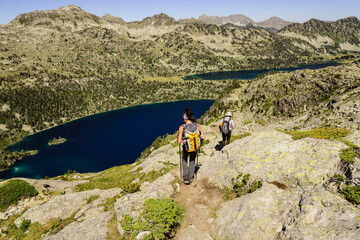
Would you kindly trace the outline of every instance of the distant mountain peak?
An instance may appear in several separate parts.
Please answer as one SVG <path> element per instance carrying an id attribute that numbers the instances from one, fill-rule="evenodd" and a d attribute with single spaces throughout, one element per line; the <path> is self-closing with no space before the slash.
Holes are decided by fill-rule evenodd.
<path id="1" fill-rule="evenodd" d="M 78 6 L 71 4 L 69 5 L 64 7 L 60 7 L 59 10 L 70 11 L 76 12 L 83 11 L 85 12 L 85 10 L 84 10 Z"/>
<path id="2" fill-rule="evenodd" d="M 208 24 L 223 25 L 229 23 L 230 23 L 241 26 L 245 26 L 250 23 L 255 23 L 250 18 L 242 14 L 237 14 L 226 16 L 221 17 L 217 16 L 208 16 L 204 14 L 202 14 L 198 19 Z"/>
<path id="3" fill-rule="evenodd" d="M 100 24 L 100 19 L 98 16 L 91 14 L 87 12 L 81 8 L 75 5 L 70 5 L 52 10 L 40 10 L 32 12 L 21 14 L 17 16 L 14 20 L 10 22 L 10 25 L 34 26 L 42 26 L 52 28 L 55 26 L 74 26 L 72 27 L 83 25 L 93 25 Z"/>
<path id="4" fill-rule="evenodd" d="M 285 26 L 289 25 L 291 22 L 286 21 L 278 17 L 274 16 L 270 18 L 267 20 L 260 22 L 255 22 L 250 18 L 246 16 L 243 14 L 236 14 L 222 17 L 216 16 L 207 16 L 206 14 L 202 14 L 198 19 L 208 24 L 225 25 L 230 23 L 239 26 L 246 26 L 249 24 L 260 27 L 265 28 L 270 28 L 275 30 L 279 30 Z"/>
<path id="5" fill-rule="evenodd" d="M 161 26 L 166 26 L 171 25 L 177 23 L 177 22 L 174 18 L 170 17 L 166 14 L 164 13 L 159 13 L 161 14 L 156 14 L 151 17 L 144 18 L 141 22 L 141 23 L 145 23 L 147 25 Z"/>
<path id="6" fill-rule="evenodd" d="M 103 16 L 102 19 L 108 22 L 113 23 L 124 24 L 127 22 L 122 19 L 123 18 L 112 16 L 111 14 L 107 14 Z"/>

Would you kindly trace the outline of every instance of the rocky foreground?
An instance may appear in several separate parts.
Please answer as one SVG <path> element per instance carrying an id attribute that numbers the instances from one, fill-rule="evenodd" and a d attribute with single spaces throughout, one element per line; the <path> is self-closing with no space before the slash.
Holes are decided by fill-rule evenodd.
<path id="1" fill-rule="evenodd" d="M 185 206 L 185 215 L 181 226 L 174 237 L 180 239 L 360 239 L 360 208 L 344 199 L 337 191 L 337 185 L 326 185 L 329 179 L 338 173 L 341 164 L 340 153 L 346 146 L 342 141 L 310 138 L 295 140 L 289 135 L 270 128 L 254 132 L 250 135 L 232 142 L 221 151 L 217 151 L 220 135 L 215 127 L 204 127 L 209 141 L 204 147 L 199 159 L 200 167 L 196 180 L 197 186 L 186 186 L 179 181 L 178 148 L 174 143 L 176 139 L 154 151 L 145 159 L 132 165 L 130 171 L 144 173 L 153 171 L 160 172 L 172 165 L 169 171 L 152 182 L 142 182 L 139 191 L 125 194 L 122 188 L 98 189 L 77 192 L 72 190 L 76 186 L 93 180 L 35 180 L 25 179 L 37 189 L 41 194 L 37 197 L 21 201 L 1 214 L 2 224 L 2 238 L 8 239 L 9 221 L 20 227 L 25 220 L 30 220 L 32 225 L 45 226 L 59 219 L 66 223 L 55 231 L 45 231 L 37 235 L 43 239 L 117 239 L 126 233 L 120 223 L 126 214 L 136 219 L 146 199 L 153 198 L 173 198 Z M 261 180 L 263 184 L 258 190 L 231 200 L 224 200 L 222 193 L 227 187 L 231 189 L 232 181 L 239 173 L 250 173 L 250 180 Z M 352 167 L 353 177 L 359 179 L 360 161 L 357 157 L 356 162 Z M 355 131 L 345 138 L 352 140 L 354 144 L 360 145 L 359 132 Z M 33 227 L 24 236 L 33 234 Z M 237 129 L 233 135 L 241 133 Z M 133 182 L 141 182 L 139 178 Z"/>

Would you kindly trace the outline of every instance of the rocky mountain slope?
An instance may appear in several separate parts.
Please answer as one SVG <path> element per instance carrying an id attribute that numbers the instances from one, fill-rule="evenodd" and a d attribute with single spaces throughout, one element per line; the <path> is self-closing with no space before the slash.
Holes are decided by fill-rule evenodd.
<path id="1" fill-rule="evenodd" d="M 360 139 L 358 106 L 360 100 L 358 92 L 360 65 L 356 63 L 317 70 L 301 70 L 294 72 L 271 73 L 251 81 L 251 87 L 249 83 L 237 84 L 229 88 L 202 120 L 208 123 L 202 125 L 207 137 L 199 157 L 199 167 L 195 185 L 184 185 L 179 178 L 179 149 L 176 143 L 176 135 L 171 135 L 149 147 L 149 152 L 132 165 L 115 167 L 99 173 L 87 174 L 69 173 L 56 179 L 42 180 L 23 179 L 36 188 L 38 195 L 8 207 L 1 214 L 2 238 L 53 239 L 118 239 L 125 236 L 134 238 L 147 235 L 159 234 L 161 223 L 156 226 L 157 218 L 152 218 L 153 210 L 160 214 L 162 204 L 154 208 L 148 208 L 151 201 L 177 202 L 185 207 L 181 220 L 177 219 L 173 228 L 166 230 L 165 238 L 188 239 L 357 239 L 359 235 L 360 201 L 358 187 L 360 183 Z M 219 148 L 222 139 L 217 126 L 223 111 L 233 111 L 237 127 L 232 134 L 233 141 L 223 149 Z M 346 106 L 352 108 L 347 111 L 353 114 L 353 121 L 344 116 Z M 270 99 L 274 100 L 266 112 L 263 104 Z M 163 217 L 175 222 L 175 216 L 168 212 Z M 298 122 L 305 119 L 304 114 L 312 117 L 313 121 Z M 7 183 L 3 182 L 0 188 L 2 193 Z M 328 111 L 329 103 L 333 104 L 332 112 Z M 173 211 L 179 216 L 178 208 L 174 206 Z M 213 116 L 215 107 L 220 115 Z M 275 99 L 281 92 L 283 98 Z M 284 131 L 287 129 L 299 129 L 296 131 Z M 322 107 L 327 114 L 321 112 Z M 282 104 L 276 103 L 282 99 Z"/>
<path id="2" fill-rule="evenodd" d="M 0 149 L 2 150 L 27 135 L 77 118 L 96 113 L 144 103 L 192 99 L 215 99 L 227 84 L 220 85 L 211 81 L 192 81 L 195 94 L 181 93 L 176 89 L 184 89 L 188 82 L 181 80 L 182 76 L 201 72 L 284 67 L 320 61 L 335 57 L 331 55 L 321 56 L 307 41 L 290 39 L 262 29 L 225 27 L 195 22 L 185 23 L 174 19 L 164 14 L 155 15 L 138 22 L 125 23 L 121 18 L 106 15 L 101 18 L 89 13 L 74 5 L 69 5 L 58 9 L 21 14 L 8 24 L 0 27 L 0 104 L 1 108 L 0 123 Z M 9 162 L 10 157 L 1 155 L 1 162 Z"/>
<path id="3" fill-rule="evenodd" d="M 224 94 L 224 98 L 216 102 L 210 109 L 204 119 L 204 121 L 212 121 L 227 109 L 231 109 L 235 112 L 237 120 L 242 122 L 242 125 L 254 121 L 260 123 L 253 125 L 265 125 L 281 121 L 282 128 L 312 128 L 332 126 L 359 130 L 360 122 L 359 106 L 360 68 L 358 61 L 354 63 L 316 70 L 300 70 L 292 72 L 282 72 L 269 74 L 256 80 L 235 86 L 236 89 L 230 94 Z"/>
<path id="4" fill-rule="evenodd" d="M 329 22 L 321 21 L 316 19 L 312 19 L 302 24 L 296 23 L 291 24 L 281 29 L 280 34 L 284 36 L 292 37 L 296 38 L 300 38 L 308 42 L 315 47 L 325 52 L 327 51 L 331 51 L 336 48 L 339 48 L 345 51 L 359 51 L 360 47 L 360 42 L 359 38 L 360 34 L 360 21 L 355 17 L 348 17 L 350 18 L 341 19 L 337 21 L 333 22 Z"/>
<path id="5" fill-rule="evenodd" d="M 224 17 L 212 16 L 208 16 L 204 14 L 203 14 L 197 19 L 204 22 L 208 24 L 223 25 L 230 24 L 228 23 L 233 24 L 237 26 L 245 26 L 250 24 L 251 25 L 261 27 L 267 29 L 272 29 L 279 30 L 288 25 L 292 23 L 287 21 L 286 21 L 278 17 L 272 17 L 266 20 L 259 22 L 255 22 L 250 18 L 242 14 L 231 15 L 229 16 Z"/>

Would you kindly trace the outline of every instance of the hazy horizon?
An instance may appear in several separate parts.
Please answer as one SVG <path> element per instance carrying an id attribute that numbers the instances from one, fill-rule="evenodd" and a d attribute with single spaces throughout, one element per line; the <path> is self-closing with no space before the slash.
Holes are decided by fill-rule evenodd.
<path id="1" fill-rule="evenodd" d="M 178 20 L 184 18 L 197 18 L 203 14 L 210 16 L 226 16 L 238 14 L 242 14 L 250 18 L 256 22 L 260 22 L 268 19 L 274 16 L 279 17 L 287 21 L 302 23 L 312 18 L 314 18 L 325 21 L 333 21 L 352 16 L 360 18 L 360 13 L 356 10 L 360 9 L 360 2 L 354 0 L 334 1 L 327 1 L 321 0 L 314 2 L 309 0 L 305 0 L 300 2 L 296 1 L 272 0 L 243 1 L 227 0 L 222 1 L 208 0 L 202 0 L 194 1 L 186 0 L 179 2 L 172 2 L 164 0 L 146 1 L 147 0 L 124 1 L 109 0 L 99 1 L 92 0 L 88 1 L 82 0 L 58 0 L 54 1 L 36 0 L 33 1 L 19 0 L 8 1 L 4 0 L 0 0 L 0 24 L 6 24 L 22 13 L 32 12 L 38 10 L 48 10 L 55 9 L 72 4 L 76 5 L 88 12 L 96 15 L 100 17 L 108 13 L 114 16 L 119 17 L 128 22 L 141 20 L 159 13 L 164 13 Z"/>

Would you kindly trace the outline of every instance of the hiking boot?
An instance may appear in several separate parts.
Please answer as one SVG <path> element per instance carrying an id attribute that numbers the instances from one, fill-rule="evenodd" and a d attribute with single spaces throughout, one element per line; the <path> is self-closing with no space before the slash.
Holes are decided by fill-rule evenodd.
<path id="1" fill-rule="evenodd" d="M 190 183 L 190 181 L 188 180 L 184 180 L 184 184 L 189 185 Z"/>

